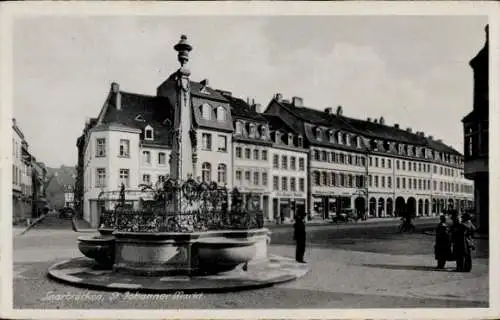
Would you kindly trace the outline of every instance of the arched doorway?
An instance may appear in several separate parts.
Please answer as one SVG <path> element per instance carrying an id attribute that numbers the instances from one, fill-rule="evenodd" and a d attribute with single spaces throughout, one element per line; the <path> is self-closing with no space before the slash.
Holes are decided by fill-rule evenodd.
<path id="1" fill-rule="evenodd" d="M 422 216 L 423 214 L 423 201 L 424 200 L 420 199 L 418 201 L 418 216 Z"/>
<path id="2" fill-rule="evenodd" d="M 369 201 L 369 215 L 372 216 L 376 216 L 376 200 L 373 196 Z"/>
<path id="3" fill-rule="evenodd" d="M 437 213 L 438 214 L 439 214 L 444 211 L 445 207 L 445 200 L 441 198 L 439 201 L 439 209 Z"/>
<path id="4" fill-rule="evenodd" d="M 379 198 L 378 203 L 378 216 L 380 217 L 384 216 L 385 206 L 385 199 L 383 198 Z"/>
<path id="5" fill-rule="evenodd" d="M 393 214 L 393 203 L 392 198 L 388 198 L 386 202 L 386 212 L 388 216 L 392 216 Z"/>
<path id="6" fill-rule="evenodd" d="M 413 217 L 416 215 L 417 203 L 415 198 L 411 197 L 409 199 L 408 197 L 406 208 L 407 206 L 407 214 L 412 217 Z"/>
<path id="7" fill-rule="evenodd" d="M 437 205 L 437 203 L 436 199 L 432 199 L 432 212 L 433 214 L 437 214 L 438 210 Z"/>
<path id="8" fill-rule="evenodd" d="M 395 215 L 398 216 L 404 216 L 404 215 L 406 211 L 406 206 L 405 201 L 403 197 L 397 197 L 395 203 Z"/>
<path id="9" fill-rule="evenodd" d="M 429 216 L 430 215 L 429 210 L 429 201 L 430 200 L 426 199 L 424 205 L 424 211 L 426 216 Z"/>
<path id="10" fill-rule="evenodd" d="M 358 216 L 364 216 L 366 208 L 365 201 L 366 200 L 362 197 L 357 197 L 355 200 L 355 209 Z"/>

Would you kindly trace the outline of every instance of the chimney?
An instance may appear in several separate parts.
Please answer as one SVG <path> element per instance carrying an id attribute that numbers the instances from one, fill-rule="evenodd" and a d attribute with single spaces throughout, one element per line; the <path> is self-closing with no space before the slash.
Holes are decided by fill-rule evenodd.
<path id="1" fill-rule="evenodd" d="M 381 116 L 379 122 L 381 125 L 385 125 L 385 119 L 382 117 Z"/>
<path id="2" fill-rule="evenodd" d="M 405 130 L 409 133 L 412 133 L 412 128 L 409 127 Z"/>
<path id="3" fill-rule="evenodd" d="M 12 119 L 13 126 L 16 126 L 16 120 L 17 119 L 13 118 Z"/>
<path id="4" fill-rule="evenodd" d="M 303 99 L 304 98 L 295 96 L 291 98 L 293 99 L 292 100 L 293 106 L 298 107 L 303 107 Z"/>
<path id="5" fill-rule="evenodd" d="M 394 126 L 394 128 L 399 129 L 400 127 L 398 123 L 395 123 Z"/>
<path id="6" fill-rule="evenodd" d="M 343 115 L 343 111 L 342 106 L 338 106 L 336 111 L 336 115 L 338 116 L 342 116 Z"/>
<path id="7" fill-rule="evenodd" d="M 327 107 L 329 108 L 325 108 L 324 111 L 326 114 L 332 114 L 333 112 L 332 107 Z"/>
<path id="8" fill-rule="evenodd" d="M 428 138 L 429 140 L 433 140 L 433 136 L 431 135 L 429 135 Z"/>
<path id="9" fill-rule="evenodd" d="M 253 104 L 252 109 L 254 111 L 257 113 L 261 113 L 261 104 Z"/>
<path id="10" fill-rule="evenodd" d="M 120 91 L 119 84 L 115 82 L 114 81 L 111 85 L 111 91 L 113 95 L 114 101 L 113 101 L 115 106 L 117 110 L 121 110 L 121 95 Z"/>
<path id="11" fill-rule="evenodd" d="M 371 122 L 371 118 L 369 116 L 367 119 L 367 122 Z"/>
<path id="12" fill-rule="evenodd" d="M 376 125 L 378 123 L 378 119 L 375 118 L 373 121 Z"/>
<path id="13" fill-rule="evenodd" d="M 200 81 L 200 83 L 202 86 L 201 90 L 203 90 L 209 86 L 209 80 L 207 79 L 202 79 L 204 80 Z"/>
<path id="14" fill-rule="evenodd" d="M 283 95 L 281 93 L 276 93 L 274 97 L 279 103 L 282 99 L 283 97 Z"/>

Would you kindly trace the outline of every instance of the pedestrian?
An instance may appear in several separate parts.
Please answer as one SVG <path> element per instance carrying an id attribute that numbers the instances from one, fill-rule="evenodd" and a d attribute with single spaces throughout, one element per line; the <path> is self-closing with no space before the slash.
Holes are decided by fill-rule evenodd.
<path id="1" fill-rule="evenodd" d="M 306 234 L 304 218 L 305 218 L 305 213 L 303 208 L 298 210 L 298 211 L 295 217 L 294 230 L 294 239 L 296 242 L 296 261 L 300 263 L 306 263 L 304 259 L 306 240 Z"/>
<path id="2" fill-rule="evenodd" d="M 446 216 L 442 215 L 440 217 L 440 221 L 436 228 L 435 233 L 436 231 L 435 247 L 434 245 L 435 258 L 438 262 L 437 269 L 443 269 L 446 263 L 446 261 L 450 259 L 452 255 L 451 251 L 451 247 L 449 229 L 446 223 Z"/>
<path id="3" fill-rule="evenodd" d="M 472 267 L 472 252 L 471 252 L 474 248 L 472 241 L 472 237 L 475 230 L 474 225 L 470 222 L 470 218 L 466 213 L 462 218 L 464 222 L 460 222 L 458 215 L 455 211 L 452 216 L 453 223 L 451 229 L 452 240 L 453 248 L 453 254 L 456 261 L 456 272 L 470 272 Z"/>
<path id="4" fill-rule="evenodd" d="M 473 241 L 473 236 L 476 229 L 475 225 L 471 221 L 469 214 L 465 213 L 462 217 L 462 223 L 464 230 L 465 246 L 463 272 L 470 272 L 472 268 L 472 252 L 475 248 Z"/>

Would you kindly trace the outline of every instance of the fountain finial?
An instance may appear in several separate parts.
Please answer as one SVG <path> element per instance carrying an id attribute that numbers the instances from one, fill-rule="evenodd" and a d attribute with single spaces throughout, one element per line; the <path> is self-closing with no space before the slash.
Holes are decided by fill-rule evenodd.
<path id="1" fill-rule="evenodd" d="M 174 48 L 178 53 L 178 60 L 181 64 L 181 66 L 184 66 L 189 60 L 189 53 L 192 49 L 192 46 L 188 43 L 186 35 L 181 35 L 181 39 L 180 40 L 174 47 Z"/>

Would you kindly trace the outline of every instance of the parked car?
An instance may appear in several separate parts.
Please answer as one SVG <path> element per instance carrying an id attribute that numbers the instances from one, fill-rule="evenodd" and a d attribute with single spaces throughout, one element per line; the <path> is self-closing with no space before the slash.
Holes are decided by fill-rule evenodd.
<path id="1" fill-rule="evenodd" d="M 66 207 L 59 210 L 59 218 L 62 219 L 71 219 L 75 213 L 73 209 L 69 207 Z"/>
<path id="2" fill-rule="evenodd" d="M 354 222 L 358 220 L 358 218 L 355 213 L 353 209 L 348 208 L 346 209 L 341 209 L 341 211 L 331 217 L 333 223 L 337 223 L 344 222 L 342 223 Z"/>

